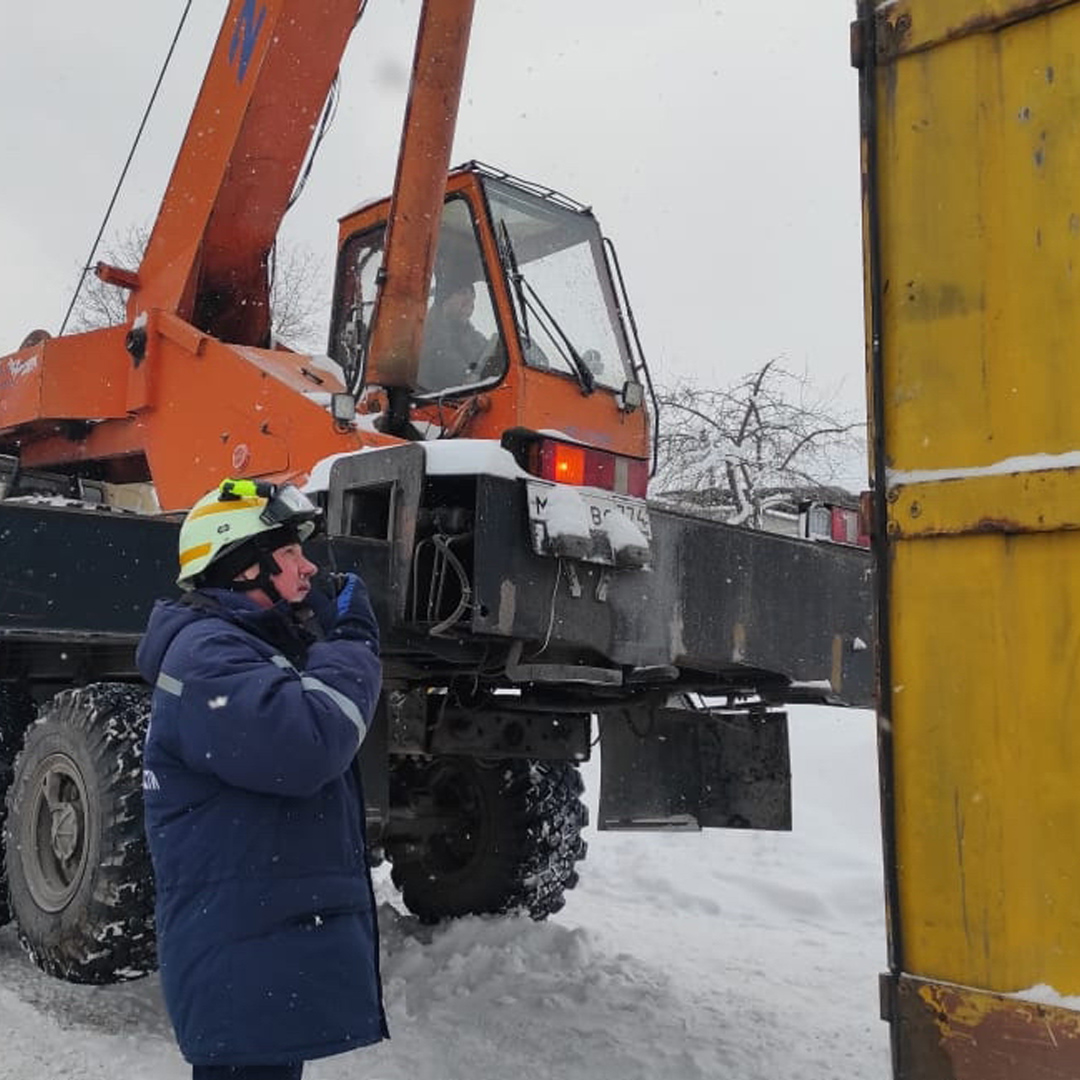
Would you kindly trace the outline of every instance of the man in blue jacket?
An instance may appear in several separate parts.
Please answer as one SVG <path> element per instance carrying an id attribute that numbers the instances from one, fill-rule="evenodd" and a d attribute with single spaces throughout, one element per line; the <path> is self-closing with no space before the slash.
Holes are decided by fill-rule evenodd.
<path id="1" fill-rule="evenodd" d="M 379 980 L 377 920 L 364 839 L 364 801 L 354 758 L 374 716 L 381 683 L 378 629 L 363 581 L 350 574 L 334 600 L 311 586 L 315 567 L 300 547 L 314 530 L 319 511 L 296 487 L 228 480 L 193 506 L 180 531 L 181 600 L 157 602 L 136 656 L 141 674 L 155 689 L 143 764 L 146 830 L 155 872 L 158 949 L 163 993 L 178 1041 L 198 1080 L 299 1080 L 305 1061 L 374 1043 L 388 1036 Z"/>

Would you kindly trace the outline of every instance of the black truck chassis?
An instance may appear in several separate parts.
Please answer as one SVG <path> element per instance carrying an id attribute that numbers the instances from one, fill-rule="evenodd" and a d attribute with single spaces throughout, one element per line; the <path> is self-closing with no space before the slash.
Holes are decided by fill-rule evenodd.
<path id="1" fill-rule="evenodd" d="M 531 534 L 524 481 L 505 475 L 427 475 L 422 447 L 404 445 L 335 461 L 326 498 L 327 535 L 311 544 L 313 557 L 327 571 L 358 569 L 368 582 L 383 631 L 384 696 L 361 758 L 372 848 L 389 855 L 407 903 L 423 918 L 524 907 L 537 918 L 558 909 L 584 852 L 578 764 L 598 738 L 602 749 L 599 828 L 791 827 L 787 715 L 773 706 L 810 700 L 869 707 L 873 692 L 872 583 L 869 556 L 859 549 L 796 540 L 652 507 L 651 564 L 627 567 L 538 553 Z M 122 754 L 86 733 L 100 723 L 125 732 L 123 754 L 138 756 L 148 700 L 134 667 L 134 651 L 155 597 L 173 596 L 178 522 L 56 500 L 0 500 L 0 792 L 8 788 L 4 837 L 12 904 L 25 943 L 44 969 L 77 981 L 104 982 L 146 970 L 151 957 L 110 959 L 99 938 L 71 943 L 94 919 L 72 910 L 88 895 L 76 879 L 125 862 L 102 849 L 96 814 L 136 818 L 142 788 L 93 761 Z M 135 939 L 149 939 L 146 888 L 129 888 L 139 898 Z M 52 728 L 61 731 L 60 751 L 35 747 Z M 522 851 L 511 867 L 493 855 L 509 847 Z M 35 797 L 31 782 L 71 794 Z M 90 748 L 64 750 L 65 730 Z M 10 914 L 0 874 L 0 924 Z M 77 826 L 62 830 L 55 822 L 73 813 Z"/>

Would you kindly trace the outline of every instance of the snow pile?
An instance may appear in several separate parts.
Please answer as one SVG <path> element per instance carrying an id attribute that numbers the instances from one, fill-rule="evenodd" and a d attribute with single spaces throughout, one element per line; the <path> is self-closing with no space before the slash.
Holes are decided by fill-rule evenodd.
<path id="1" fill-rule="evenodd" d="M 649 546 L 649 540 L 635 522 L 627 515 L 617 511 L 613 511 L 604 518 L 604 529 L 614 552 L 620 552 L 627 549 L 639 549 L 648 552 Z"/>
<path id="2" fill-rule="evenodd" d="M 1080 1010 L 1080 996 L 1074 995 L 1064 995 L 1051 986 L 1044 984 L 1038 984 L 1034 986 L 1005 996 L 1020 1000 L 1073 1010 Z"/>
<path id="3" fill-rule="evenodd" d="M 386 1044 L 308 1065 L 305 1080 L 775 1080 L 887 1080 L 887 1027 L 878 1017 L 877 975 L 885 966 L 877 803 L 874 718 L 870 713 L 806 706 L 791 709 L 795 828 L 789 835 L 730 831 L 666 834 L 587 833 L 590 852 L 564 910 L 548 921 L 472 918 L 434 929 L 420 926 L 402 910 L 385 866 L 377 871 L 385 994 L 393 1040 Z M 191 1073 L 174 1049 L 156 978 L 110 987 L 75 986 L 47 979 L 21 956 L 11 927 L 0 930 L 0 1080 L 187 1080 Z M 595 761 L 583 766 L 594 820 L 598 769 Z"/>
<path id="4" fill-rule="evenodd" d="M 534 923 L 527 919 L 468 919 L 435 933 L 430 943 L 408 926 L 410 920 L 394 921 L 385 908 L 381 912 L 388 956 L 383 974 L 395 1045 L 367 1053 L 382 1060 L 372 1075 L 406 1078 L 421 1076 L 464 1078 L 522 1075 L 534 1079 L 577 1076 L 593 1078 L 668 1077 L 703 1078 L 715 1074 L 711 1033 L 698 1022 L 696 1032 L 680 1022 L 672 1039 L 672 1018 L 678 1016 L 683 1005 L 669 975 L 624 954 L 616 956 L 598 948 L 584 929 L 570 929 L 556 922 Z M 433 1031 L 443 1031 L 446 1043 L 430 1039 Z M 634 1026 L 633 1038 L 627 1038 L 628 1022 Z"/>

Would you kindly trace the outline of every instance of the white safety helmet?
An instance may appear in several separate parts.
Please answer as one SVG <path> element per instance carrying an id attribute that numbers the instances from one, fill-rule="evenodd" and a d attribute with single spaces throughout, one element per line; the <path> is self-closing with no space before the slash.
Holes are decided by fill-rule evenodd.
<path id="1" fill-rule="evenodd" d="M 240 479 L 227 479 L 196 502 L 182 522 L 179 539 L 179 574 L 176 582 L 183 590 L 191 590 L 203 582 L 212 567 L 215 583 L 223 584 L 273 550 L 292 542 L 303 542 L 314 533 L 321 511 L 295 486 Z"/>

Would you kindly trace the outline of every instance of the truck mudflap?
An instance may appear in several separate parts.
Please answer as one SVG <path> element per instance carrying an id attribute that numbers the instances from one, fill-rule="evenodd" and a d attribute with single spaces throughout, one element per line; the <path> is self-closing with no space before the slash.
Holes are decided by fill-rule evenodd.
<path id="1" fill-rule="evenodd" d="M 882 1016 L 892 1024 L 894 1080 L 1012 1080 L 1020 1076 L 1045 1080 L 1071 1080 L 1080 1075 L 1080 1012 L 1048 1000 L 1044 1002 L 900 974 L 882 976 Z"/>
<path id="2" fill-rule="evenodd" d="M 604 711 L 600 720 L 602 766 L 598 828 L 602 830 L 697 829 L 714 827 L 783 830 L 791 829 L 791 793 L 787 714 L 759 706 L 748 708 L 691 708 L 675 704 L 652 709 L 644 707 Z"/>
<path id="3" fill-rule="evenodd" d="M 797 539 L 728 525 L 651 504 L 650 566 L 622 567 L 536 552 L 530 530 L 525 479 L 500 475 L 425 475 L 424 448 L 414 444 L 341 458 L 332 464 L 328 516 L 331 534 L 349 538 L 370 580 L 385 580 L 385 625 L 452 639 L 504 640 L 512 649 L 506 671 L 516 682 L 589 683 L 610 689 L 670 683 L 703 691 L 749 690 L 775 702 L 818 701 L 866 707 L 874 702 L 872 562 L 865 549 Z M 428 562 L 419 557 L 426 545 L 432 553 Z"/>

